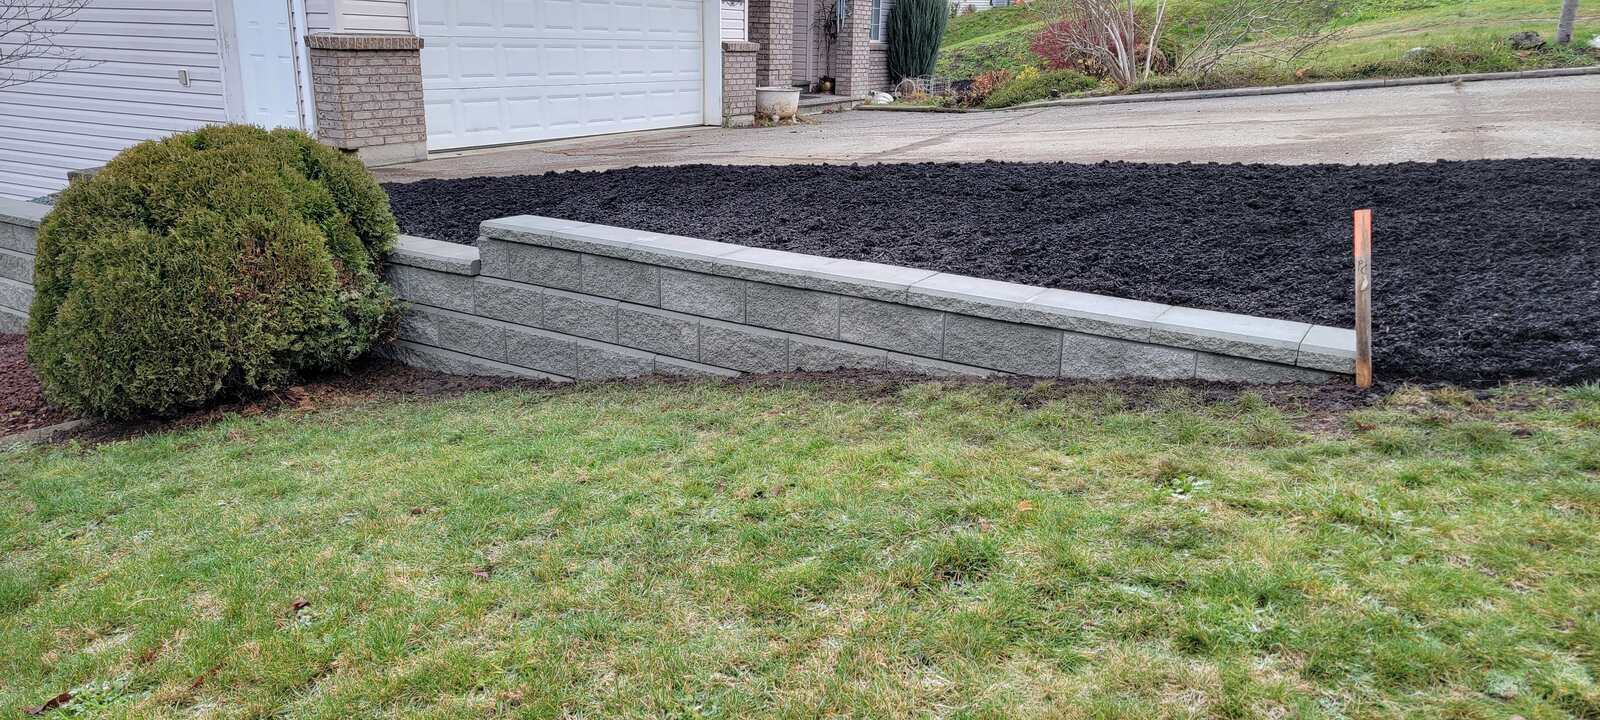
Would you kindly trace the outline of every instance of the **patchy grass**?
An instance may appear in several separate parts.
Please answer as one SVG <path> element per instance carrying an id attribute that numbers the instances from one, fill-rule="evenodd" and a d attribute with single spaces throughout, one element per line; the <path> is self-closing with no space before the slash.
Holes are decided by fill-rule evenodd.
<path id="1" fill-rule="evenodd" d="M 1469 392 L 1404 390 L 1348 416 L 1276 408 L 1252 393 L 1210 402 L 1178 385 L 1132 395 L 1111 387 L 1063 389 L 921 383 L 870 395 L 821 384 L 601 386 L 555 394 L 501 392 L 426 403 L 381 403 L 251 419 L 91 447 L 66 446 L 10 453 L 0 468 L 0 714 L 76 687 L 79 697 L 53 713 L 115 718 L 236 717 L 1140 717 L 1595 717 L 1600 707 L 1600 401 L 1594 388 L 1510 390 L 1486 401 Z"/>
<path id="2" fill-rule="evenodd" d="M 1179 77 L 1161 77 L 1141 89 L 1256 86 L 1323 80 L 1436 75 L 1581 66 L 1600 63 L 1600 56 L 1585 46 L 1600 30 L 1600 16 L 1591 9 L 1580 13 L 1572 46 L 1558 47 L 1551 43 L 1539 51 L 1512 51 L 1503 40 L 1513 33 L 1531 29 L 1552 40 L 1561 0 L 1358 0 L 1340 5 L 1328 23 L 1344 32 L 1338 40 L 1296 67 L 1236 66 L 1201 81 Z M 951 78 L 969 78 L 991 69 L 1006 69 L 1016 73 L 1043 61 L 1028 48 L 1032 38 L 1044 25 L 1037 9 L 1023 4 L 952 19 L 940 56 L 937 72 Z M 1202 31 L 1199 18 L 1220 0 L 1171 0 L 1168 39 L 1179 44 Z M 1405 59 L 1407 51 L 1417 47 L 1433 49 L 1425 57 Z"/>

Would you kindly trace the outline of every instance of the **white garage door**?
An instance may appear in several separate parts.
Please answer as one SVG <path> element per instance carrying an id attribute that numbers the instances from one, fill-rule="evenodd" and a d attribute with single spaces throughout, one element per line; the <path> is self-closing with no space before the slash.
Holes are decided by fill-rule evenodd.
<path id="1" fill-rule="evenodd" d="M 699 124 L 704 120 L 701 0 L 418 0 L 418 33 L 425 39 L 421 59 L 429 148 L 437 150 Z"/>

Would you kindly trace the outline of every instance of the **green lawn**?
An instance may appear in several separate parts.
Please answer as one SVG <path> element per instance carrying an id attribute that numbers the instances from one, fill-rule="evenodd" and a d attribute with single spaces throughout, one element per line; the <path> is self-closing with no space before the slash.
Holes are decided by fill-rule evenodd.
<path id="1" fill-rule="evenodd" d="M 1307 80 L 1418 74 L 1444 74 L 1598 64 L 1600 57 L 1580 50 L 1600 29 L 1600 9 L 1581 6 L 1574 51 L 1513 52 L 1503 44 L 1504 38 L 1517 31 L 1534 30 L 1552 39 L 1561 0 L 1357 0 L 1343 3 L 1329 26 L 1344 30 L 1338 41 L 1297 68 L 1255 69 L 1236 73 L 1211 85 L 1276 84 Z M 941 51 L 938 72 L 954 77 L 969 77 L 995 67 L 1016 71 L 1042 61 L 1029 50 L 1029 42 L 1043 25 L 1043 17 L 1031 6 L 1021 5 L 952 18 Z M 1220 0 L 1172 0 L 1169 9 L 1171 38 L 1177 41 L 1196 30 L 1193 19 Z M 1417 47 L 1448 47 L 1460 51 L 1443 63 L 1399 63 L 1406 50 Z M 1297 79 L 1292 72 L 1301 69 L 1307 70 Z M 1170 81 L 1156 86 L 1184 84 Z"/>
<path id="2" fill-rule="evenodd" d="M 1400 391 L 1378 406 L 1342 415 L 1269 404 L 1253 393 L 1210 402 L 1178 386 L 1129 393 L 1101 387 L 955 385 L 925 382 L 876 393 L 835 384 L 596 386 L 555 393 L 502 392 L 426 402 L 341 401 L 116 443 L 14 451 L 0 459 L 0 716 L 77 687 L 77 697 L 53 715 L 121 718 L 856 717 L 1597 718 L 1600 700 L 1600 388 L 1518 388 L 1484 401 L 1462 391 Z"/>

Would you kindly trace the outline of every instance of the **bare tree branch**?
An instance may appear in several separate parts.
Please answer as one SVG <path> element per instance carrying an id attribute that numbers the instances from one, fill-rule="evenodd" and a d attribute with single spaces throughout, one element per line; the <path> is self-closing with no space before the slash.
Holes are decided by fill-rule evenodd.
<path id="1" fill-rule="evenodd" d="M 89 67 L 95 64 L 82 59 L 75 49 L 58 45 L 54 38 L 70 28 L 72 17 L 87 5 L 88 0 L 0 0 L 0 90 L 43 79 L 63 71 Z"/>

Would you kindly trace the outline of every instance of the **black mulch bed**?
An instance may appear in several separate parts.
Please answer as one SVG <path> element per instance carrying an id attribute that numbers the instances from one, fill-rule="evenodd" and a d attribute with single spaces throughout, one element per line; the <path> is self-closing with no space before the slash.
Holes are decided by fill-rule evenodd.
<path id="1" fill-rule="evenodd" d="M 1378 165 L 1058 164 L 981 163 L 850 166 L 693 166 L 418 182 L 385 186 L 405 233 L 470 244 L 481 220 L 519 214 L 551 216 L 827 256 L 852 258 L 1123 297 L 1345 327 L 1353 326 L 1350 242 L 1351 209 L 1374 207 L 1374 304 L 1377 373 L 1385 380 L 1449 381 L 1477 385 L 1518 378 L 1566 382 L 1600 379 L 1600 160 L 1532 159 Z"/>

